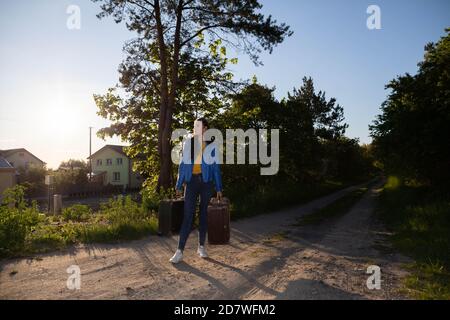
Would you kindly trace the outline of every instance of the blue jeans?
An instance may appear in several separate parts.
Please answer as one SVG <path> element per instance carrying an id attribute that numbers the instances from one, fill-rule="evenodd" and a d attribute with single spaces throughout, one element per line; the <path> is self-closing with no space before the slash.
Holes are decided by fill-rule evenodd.
<path id="1" fill-rule="evenodd" d="M 191 180 L 187 183 L 186 187 L 184 207 L 184 215 L 179 238 L 178 249 L 184 250 L 185 245 L 192 228 L 192 224 L 196 208 L 198 196 L 200 196 L 199 232 L 199 245 L 204 245 L 206 237 L 207 227 L 207 210 L 209 202 L 212 196 L 213 186 L 213 182 L 203 182 L 201 173 L 198 175 L 192 175 Z"/>

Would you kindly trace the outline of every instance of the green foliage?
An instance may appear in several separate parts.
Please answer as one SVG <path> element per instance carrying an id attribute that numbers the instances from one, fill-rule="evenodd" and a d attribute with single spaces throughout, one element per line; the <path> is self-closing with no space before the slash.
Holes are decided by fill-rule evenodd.
<path id="1" fill-rule="evenodd" d="M 87 163 L 82 160 L 78 160 L 70 159 L 70 160 L 61 162 L 61 163 L 57 171 L 53 171 L 49 172 L 55 177 L 55 183 L 54 187 L 56 193 L 66 194 L 78 190 L 82 189 L 87 186 L 88 182 L 88 178 L 89 168 Z"/>
<path id="2" fill-rule="evenodd" d="M 386 170 L 390 173 L 396 174 L 408 179 L 415 179 L 421 182 L 436 185 L 444 185 L 450 182 L 450 170 L 448 170 L 450 161 L 450 116 L 450 56 L 450 29 L 447 29 L 447 35 L 435 44 L 428 44 L 425 48 L 425 56 L 419 67 L 417 74 L 413 76 L 407 74 L 391 81 L 386 87 L 392 91 L 381 107 L 382 112 L 370 128 L 377 157 L 381 160 Z"/>
<path id="3" fill-rule="evenodd" d="M 89 225 L 81 230 L 80 240 L 85 243 L 114 242 L 121 240 L 134 240 L 142 238 L 144 236 L 152 234 L 156 234 L 157 228 L 157 218 L 152 217 L 141 221 L 126 221 L 109 225 L 95 224 L 97 225 Z"/>
<path id="4" fill-rule="evenodd" d="M 395 243 L 404 251 L 413 253 L 415 257 L 425 261 L 428 259 L 434 260 L 438 259 L 450 266 L 450 201 L 438 197 L 434 195 L 429 188 L 423 187 L 415 187 L 402 185 L 392 188 L 385 188 L 381 198 L 381 217 L 398 233 L 394 238 Z"/>
<path id="5" fill-rule="evenodd" d="M 13 189 L 9 189 L 5 193 L 4 203 L 0 208 L 0 257 L 13 256 L 26 253 L 41 252 L 63 248 L 69 245 L 80 243 L 107 242 L 113 242 L 124 240 L 138 239 L 151 234 L 156 234 L 157 228 L 157 218 L 153 213 L 134 201 L 129 196 L 112 199 L 107 203 L 102 205 L 101 210 L 94 213 L 87 206 L 78 204 L 64 209 L 62 216 L 47 216 L 40 214 L 35 201 L 31 207 L 27 207 L 23 197 L 25 191 L 23 186 L 17 186 Z"/>
<path id="6" fill-rule="evenodd" d="M 160 201 L 164 199 L 171 199 L 175 197 L 175 190 L 166 190 L 160 189 L 162 190 L 158 191 L 154 187 L 157 184 L 153 184 L 153 189 L 151 186 L 150 186 L 142 190 L 142 204 L 143 208 L 149 212 L 151 211 L 156 212 L 158 211 Z"/>
<path id="7" fill-rule="evenodd" d="M 18 183 L 25 187 L 26 192 L 25 196 L 28 198 L 42 196 L 47 194 L 48 186 L 44 184 L 45 179 L 45 175 L 50 174 L 55 177 L 54 191 L 57 193 L 68 193 L 75 189 L 80 190 L 88 184 L 88 176 L 89 169 L 87 163 L 82 160 L 69 159 L 69 160 L 61 162 L 61 163 L 57 170 L 47 169 L 44 167 L 35 165 L 31 165 L 27 168 L 20 167 L 19 170 Z"/>
<path id="8" fill-rule="evenodd" d="M 151 213 L 143 209 L 141 205 L 132 200 L 130 196 L 118 196 L 117 199 L 110 199 L 108 203 L 102 203 L 99 213 L 107 218 L 112 224 L 119 223 L 144 220 L 150 217 Z"/>
<path id="9" fill-rule="evenodd" d="M 262 6 L 258 1 L 190 1 L 187 9 L 180 2 L 161 1 L 161 6 L 151 6 L 148 1 L 139 0 L 125 5 L 125 1 L 93 0 L 101 3 L 100 18 L 112 16 L 117 23 L 126 21 L 129 29 L 137 34 L 137 38 L 127 43 L 124 48 L 127 57 L 120 66 L 120 84 L 105 94 L 94 96 L 99 115 L 112 121 L 112 125 L 99 131 L 98 135 L 102 138 L 115 135 L 130 142 L 130 147 L 126 149 L 127 154 L 135 160 L 134 168 L 145 178 L 143 194 L 148 207 L 156 208 L 160 195 L 154 192 L 155 186 L 157 190 L 175 185 L 177 167 L 168 163 L 169 152 L 162 152 L 167 146 L 163 136 L 169 137 L 172 129 L 180 128 L 191 129 L 195 118 L 203 116 L 211 120 L 212 126 L 223 130 L 227 128 L 244 129 L 279 128 L 281 133 L 280 177 L 292 183 L 298 182 L 310 184 L 319 183 L 333 176 L 343 178 L 337 172 L 345 172 L 347 181 L 366 175 L 369 166 L 356 141 L 347 144 L 341 141 L 347 127 L 344 121 L 343 109 L 334 98 L 328 100 L 322 91 L 316 92 L 311 78 L 304 78 L 302 86 L 282 101 L 275 101 L 273 90 L 258 84 L 256 78 L 250 84 L 234 82 L 232 73 L 227 70 L 228 64 L 237 64 L 237 59 L 227 57 L 232 47 L 243 50 L 257 64 L 261 49 L 270 51 L 292 33 L 288 26 L 260 13 Z M 270 179 L 260 178 L 257 165 L 224 168 L 225 183 L 237 182 L 270 184 Z M 355 160 L 353 170 L 349 161 L 336 164 L 337 159 L 347 156 Z M 158 13 L 166 23 L 162 26 L 158 25 Z M 331 163 L 332 170 L 328 173 L 325 163 Z M 128 95 L 121 95 L 117 92 L 123 89 Z M 334 143 L 341 146 L 331 152 Z M 171 114 L 166 120 L 160 117 L 165 114 Z M 181 11 L 184 19 L 178 20 Z M 174 106 L 169 104 L 173 96 Z M 177 29 L 174 24 L 181 21 Z M 156 32 L 147 32 L 150 28 Z"/>
<path id="10" fill-rule="evenodd" d="M 129 240 L 138 239 L 143 236 L 156 233 L 157 229 L 157 218 L 153 213 L 132 200 L 130 196 L 124 197 L 120 196 L 116 199 L 112 199 L 107 203 L 102 205 L 98 214 L 101 219 L 99 223 L 88 225 L 81 229 L 80 240 L 85 243 L 100 242 L 113 242 L 119 240 Z"/>
<path id="11" fill-rule="evenodd" d="M 274 88 L 268 88 L 255 82 L 243 88 L 239 93 L 232 95 L 230 107 L 222 114 L 216 116 L 215 123 L 219 129 L 231 128 L 254 129 L 280 129 L 280 169 L 277 177 L 265 177 L 260 175 L 258 165 L 223 165 L 224 186 L 230 185 L 245 184 L 252 186 L 259 184 L 267 185 L 277 180 L 283 181 L 287 184 L 299 182 L 310 185 L 329 179 L 351 181 L 363 179 L 367 179 L 373 171 L 373 160 L 369 146 L 360 146 L 357 140 L 345 138 L 344 133 L 347 126 L 344 122 L 343 108 L 337 104 L 334 98 L 327 100 L 323 91 L 316 92 L 312 78 L 304 78 L 300 89 L 294 89 L 294 93 L 281 101 L 277 101 L 273 94 Z"/>
<path id="12" fill-rule="evenodd" d="M 79 204 L 75 204 L 62 210 L 62 217 L 67 221 L 85 221 L 89 220 L 89 219 L 92 214 L 92 210 L 88 207 L 90 206 Z"/>
<path id="13" fill-rule="evenodd" d="M 437 262 L 429 262 L 425 263 L 414 263 L 408 266 L 408 268 L 412 274 L 407 277 L 405 281 L 406 291 L 412 298 L 424 300 L 450 300 L 450 271 L 441 264 Z"/>
<path id="14" fill-rule="evenodd" d="M 135 33 L 135 38 L 127 43 L 124 48 L 127 57 L 120 66 L 120 86 L 127 94 L 120 96 L 115 89 L 111 89 L 104 95 L 94 95 L 100 116 L 111 119 L 112 125 L 99 131 L 100 137 L 117 135 L 131 143 L 131 147 L 126 151 L 129 156 L 136 159 L 135 168 L 143 177 L 154 180 L 153 176 L 158 175 L 157 189 L 170 189 L 175 183 L 170 154 L 171 145 L 170 138 L 173 128 L 186 128 L 199 114 L 208 117 L 212 114 L 216 114 L 223 106 L 221 99 L 238 85 L 233 81 L 233 74 L 226 69 L 227 65 L 237 63 L 236 59 L 227 57 L 227 46 L 248 54 L 255 63 L 259 63 L 259 53 L 263 50 L 270 51 L 292 33 L 287 25 L 277 23 L 271 16 L 265 17 L 260 11 L 262 5 L 257 1 L 203 0 L 181 1 L 172 1 L 164 0 L 152 2 L 145 0 L 128 1 L 124 0 L 92 0 L 101 3 L 98 18 L 112 16 L 117 23 L 125 22 L 128 29 Z"/>
<path id="15" fill-rule="evenodd" d="M 36 202 L 35 201 L 31 207 L 27 207 L 24 200 L 25 188 L 17 184 L 16 186 L 5 190 L 3 202 L 0 208 L 0 257 L 8 255 L 12 253 L 23 249 L 25 244 L 26 237 L 39 222 L 41 218 L 38 211 Z"/>
<path id="16" fill-rule="evenodd" d="M 19 251 L 13 252 L 13 254 L 18 255 L 22 253 L 33 253 L 46 252 L 51 250 L 60 249 L 64 248 L 67 245 L 75 243 L 75 237 L 67 238 L 67 232 L 65 232 L 68 228 L 64 226 L 54 224 L 42 223 L 37 225 L 34 231 L 27 235 L 27 247 Z"/>
<path id="17" fill-rule="evenodd" d="M 18 183 L 24 186 L 26 191 L 26 196 L 29 197 L 35 196 L 42 195 L 46 189 L 44 182 L 45 176 L 47 171 L 46 168 L 38 165 L 30 165 L 28 168 L 20 167 L 18 169 L 19 174 L 18 179 Z"/>
<path id="18" fill-rule="evenodd" d="M 374 164 L 375 160 L 372 151 L 371 145 L 359 145 L 358 139 L 352 139 L 345 137 L 340 137 L 338 138 L 322 142 L 323 158 L 322 162 L 323 166 L 320 174 L 339 181 L 363 181 L 376 175 L 377 171 Z"/>
<path id="19" fill-rule="evenodd" d="M 164 0 L 158 1 L 159 6 L 146 0 L 137 0 L 130 3 L 125 0 L 91 0 L 100 3 L 102 11 L 97 15 L 100 19 L 111 15 L 117 23 L 124 22 L 129 30 L 136 33 L 141 39 L 145 39 L 156 45 L 158 40 L 158 34 L 154 32 L 146 32 L 150 29 L 156 30 L 158 22 L 154 14 L 160 15 L 164 21 L 163 30 L 164 42 L 169 49 L 176 45 L 175 41 L 178 31 L 181 35 L 181 53 L 188 52 L 193 56 L 201 54 L 200 48 L 204 45 L 212 48 L 209 54 L 213 56 L 223 49 L 222 41 L 248 54 L 255 64 L 259 62 L 259 54 L 263 49 L 271 52 L 275 46 L 283 42 L 284 38 L 294 34 L 284 22 L 279 24 L 270 16 L 266 16 L 261 13 L 262 4 L 258 1 L 210 0 L 174 1 Z M 177 14 L 183 14 L 182 19 L 178 29 L 176 30 Z"/>
<path id="20" fill-rule="evenodd" d="M 281 132 L 280 170 L 277 176 L 260 176 L 260 165 L 222 165 L 222 173 L 225 192 L 231 199 L 234 218 L 265 212 L 305 201 L 337 189 L 340 185 L 330 186 L 327 180 L 345 181 L 346 184 L 366 179 L 371 175 L 373 161 L 370 146 L 360 146 L 357 140 L 345 138 L 344 133 L 347 126 L 344 122 L 343 109 L 334 98 L 328 100 L 322 91 L 316 92 L 312 78 L 304 78 L 302 86 L 287 98 L 277 102 L 273 94 L 274 89 L 259 85 L 256 80 L 222 101 L 211 100 L 216 106 L 210 109 L 210 125 L 222 131 L 225 137 L 225 129 L 232 128 L 251 129 L 278 128 Z M 174 197 L 173 190 L 157 190 L 159 161 L 155 151 L 157 147 L 157 131 L 150 121 L 157 109 L 157 104 L 138 106 L 151 108 L 152 112 L 143 113 L 136 108 L 136 113 L 132 112 L 134 106 L 123 101 L 111 92 L 104 97 L 95 97 L 103 115 L 118 119 L 125 114 L 130 120 L 126 127 L 120 123 L 117 128 L 122 132 L 129 132 L 133 144 L 126 152 L 142 159 L 136 163 L 138 168 L 148 174 L 142 192 L 144 209 L 151 211 L 157 211 L 161 199 Z M 191 128 L 195 116 L 186 112 L 175 121 L 181 126 Z M 149 121 L 144 127 L 140 124 L 147 116 Z M 228 106 L 219 113 L 217 106 Z M 173 165 L 173 174 L 175 179 L 177 166 Z M 192 88 L 185 95 L 196 93 Z M 188 99 L 196 100 L 199 96 L 192 96 Z M 197 69 L 189 70 L 195 73 Z M 188 98 L 183 96 L 179 99 Z"/>
<path id="21" fill-rule="evenodd" d="M 443 196 L 429 187 L 406 185 L 402 185 L 391 179 L 390 183 L 385 187 L 380 199 L 378 212 L 385 223 L 394 233 L 392 237 L 393 244 L 403 253 L 412 257 L 416 261 L 409 266 L 412 273 L 406 280 L 405 285 L 409 294 L 416 298 L 425 299 L 450 299 L 450 201 L 447 195 Z"/>
<path id="22" fill-rule="evenodd" d="M 398 177 L 394 176 L 389 176 L 385 185 L 384 188 L 388 190 L 394 190 L 401 186 L 401 181 Z"/>
<path id="23" fill-rule="evenodd" d="M 450 128 L 448 124 L 450 120 L 450 51 L 450 29 L 446 29 L 447 35 L 443 37 L 436 44 L 431 43 L 426 46 L 424 59 L 418 66 L 418 72 L 414 76 L 407 74 L 391 81 L 386 87 L 392 91 L 382 106 L 382 112 L 370 128 L 374 141 L 374 154 L 379 159 L 380 167 L 390 175 L 380 200 L 380 216 L 394 232 L 392 240 L 397 248 L 415 260 L 410 266 L 411 274 L 405 281 L 406 290 L 413 298 L 428 299 L 450 299 L 450 202 L 448 196 L 448 184 L 450 180 L 450 172 L 448 168 L 450 161 Z"/>

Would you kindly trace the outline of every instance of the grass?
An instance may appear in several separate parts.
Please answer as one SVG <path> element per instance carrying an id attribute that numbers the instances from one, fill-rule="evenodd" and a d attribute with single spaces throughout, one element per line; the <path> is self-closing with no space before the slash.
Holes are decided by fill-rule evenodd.
<path id="1" fill-rule="evenodd" d="M 61 216 L 48 216 L 39 212 L 35 203 L 30 208 L 24 203 L 22 190 L 18 188 L 12 191 L 7 199 L 12 205 L 0 205 L 0 257 L 8 257 L 23 256 L 29 254 L 46 252 L 65 248 L 70 245 L 81 243 L 90 243 L 113 242 L 138 239 L 157 232 L 158 222 L 155 214 L 151 211 L 146 210 L 143 206 L 135 202 L 129 197 L 120 197 L 116 199 L 112 199 L 107 203 L 102 205 L 99 211 L 93 213 L 87 206 L 75 205 L 64 209 Z"/>
<path id="2" fill-rule="evenodd" d="M 319 197 L 326 195 L 344 188 L 351 184 L 334 181 L 326 181 L 319 184 L 305 185 L 281 183 L 262 186 L 256 184 L 252 190 L 240 190 L 238 186 L 234 186 L 232 190 L 226 190 L 226 195 L 232 200 L 231 205 L 231 218 L 234 220 L 255 216 L 259 214 L 266 213 L 286 208 L 305 203 Z"/>
<path id="3" fill-rule="evenodd" d="M 263 240 L 263 243 L 267 244 L 268 243 L 272 243 L 282 241 L 288 238 L 289 232 L 290 231 L 283 231 L 274 234 L 267 238 Z"/>
<path id="4" fill-rule="evenodd" d="M 113 223 L 108 221 L 102 222 L 96 221 L 100 216 L 94 213 L 91 220 L 85 223 L 73 222 L 63 222 L 57 225 L 49 224 L 45 221 L 36 227 L 33 232 L 26 237 L 24 246 L 21 251 L 16 251 L 14 255 L 21 254 L 39 253 L 62 249 L 70 245 L 82 243 L 88 244 L 91 243 L 113 243 L 125 240 L 136 240 L 152 234 L 156 234 L 157 228 L 157 219 L 153 217 L 139 221 L 128 221 Z"/>
<path id="5" fill-rule="evenodd" d="M 313 212 L 298 219 L 298 222 L 294 224 L 295 226 L 314 225 L 319 224 L 325 220 L 341 216 L 349 211 L 361 198 L 367 191 L 368 189 L 367 187 L 363 187 L 357 189 L 342 197 L 330 204 L 320 209 Z"/>
<path id="6" fill-rule="evenodd" d="M 391 240 L 395 248 L 404 254 L 412 258 L 414 262 L 406 266 L 411 274 L 405 279 L 403 291 L 413 298 L 418 299 L 437 299 L 450 300 L 450 199 L 437 193 L 429 188 L 418 185 L 401 185 L 394 179 L 389 179 L 382 192 L 377 210 L 380 217 L 393 233 Z"/>

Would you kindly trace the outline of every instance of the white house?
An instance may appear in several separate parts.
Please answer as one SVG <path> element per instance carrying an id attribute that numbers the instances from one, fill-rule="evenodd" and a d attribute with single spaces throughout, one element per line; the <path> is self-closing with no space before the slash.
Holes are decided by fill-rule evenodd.
<path id="1" fill-rule="evenodd" d="M 142 184 L 142 177 L 137 173 L 132 170 L 133 161 L 127 156 L 123 150 L 124 146 L 114 145 L 106 145 L 91 155 L 92 167 L 92 173 L 95 180 L 100 180 L 104 186 L 108 184 L 123 186 L 125 188 L 140 188 Z"/>

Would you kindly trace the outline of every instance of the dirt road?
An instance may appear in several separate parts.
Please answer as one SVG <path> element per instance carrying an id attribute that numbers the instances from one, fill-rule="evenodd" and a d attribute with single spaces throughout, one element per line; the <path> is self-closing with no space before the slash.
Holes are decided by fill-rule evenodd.
<path id="1" fill-rule="evenodd" d="M 79 246 L 60 252 L 34 256 L 29 259 L 4 260 L 0 262 L 0 299 L 7 299 L 400 299 L 404 298 L 398 291 L 399 281 L 405 274 L 399 265 L 407 260 L 391 251 L 385 239 L 386 233 L 373 216 L 374 199 L 378 192 L 376 185 L 344 216 L 323 223 L 317 226 L 295 226 L 296 219 L 330 203 L 354 189 L 348 188 L 299 207 L 242 220 L 232 223 L 232 235 L 230 244 L 225 246 L 208 246 L 209 258 L 203 260 L 195 254 L 197 239 L 196 231 L 192 233 L 186 246 L 184 262 L 174 266 L 168 260 L 176 248 L 178 236 L 170 238 L 150 237 L 141 240 L 115 245 L 95 245 Z M 381 267 L 381 289 L 368 290 L 366 283 L 369 276 L 366 272 L 370 264 Z M 81 289 L 69 290 L 66 284 L 68 277 L 67 268 L 72 265 L 80 266 L 81 273 Z"/>

